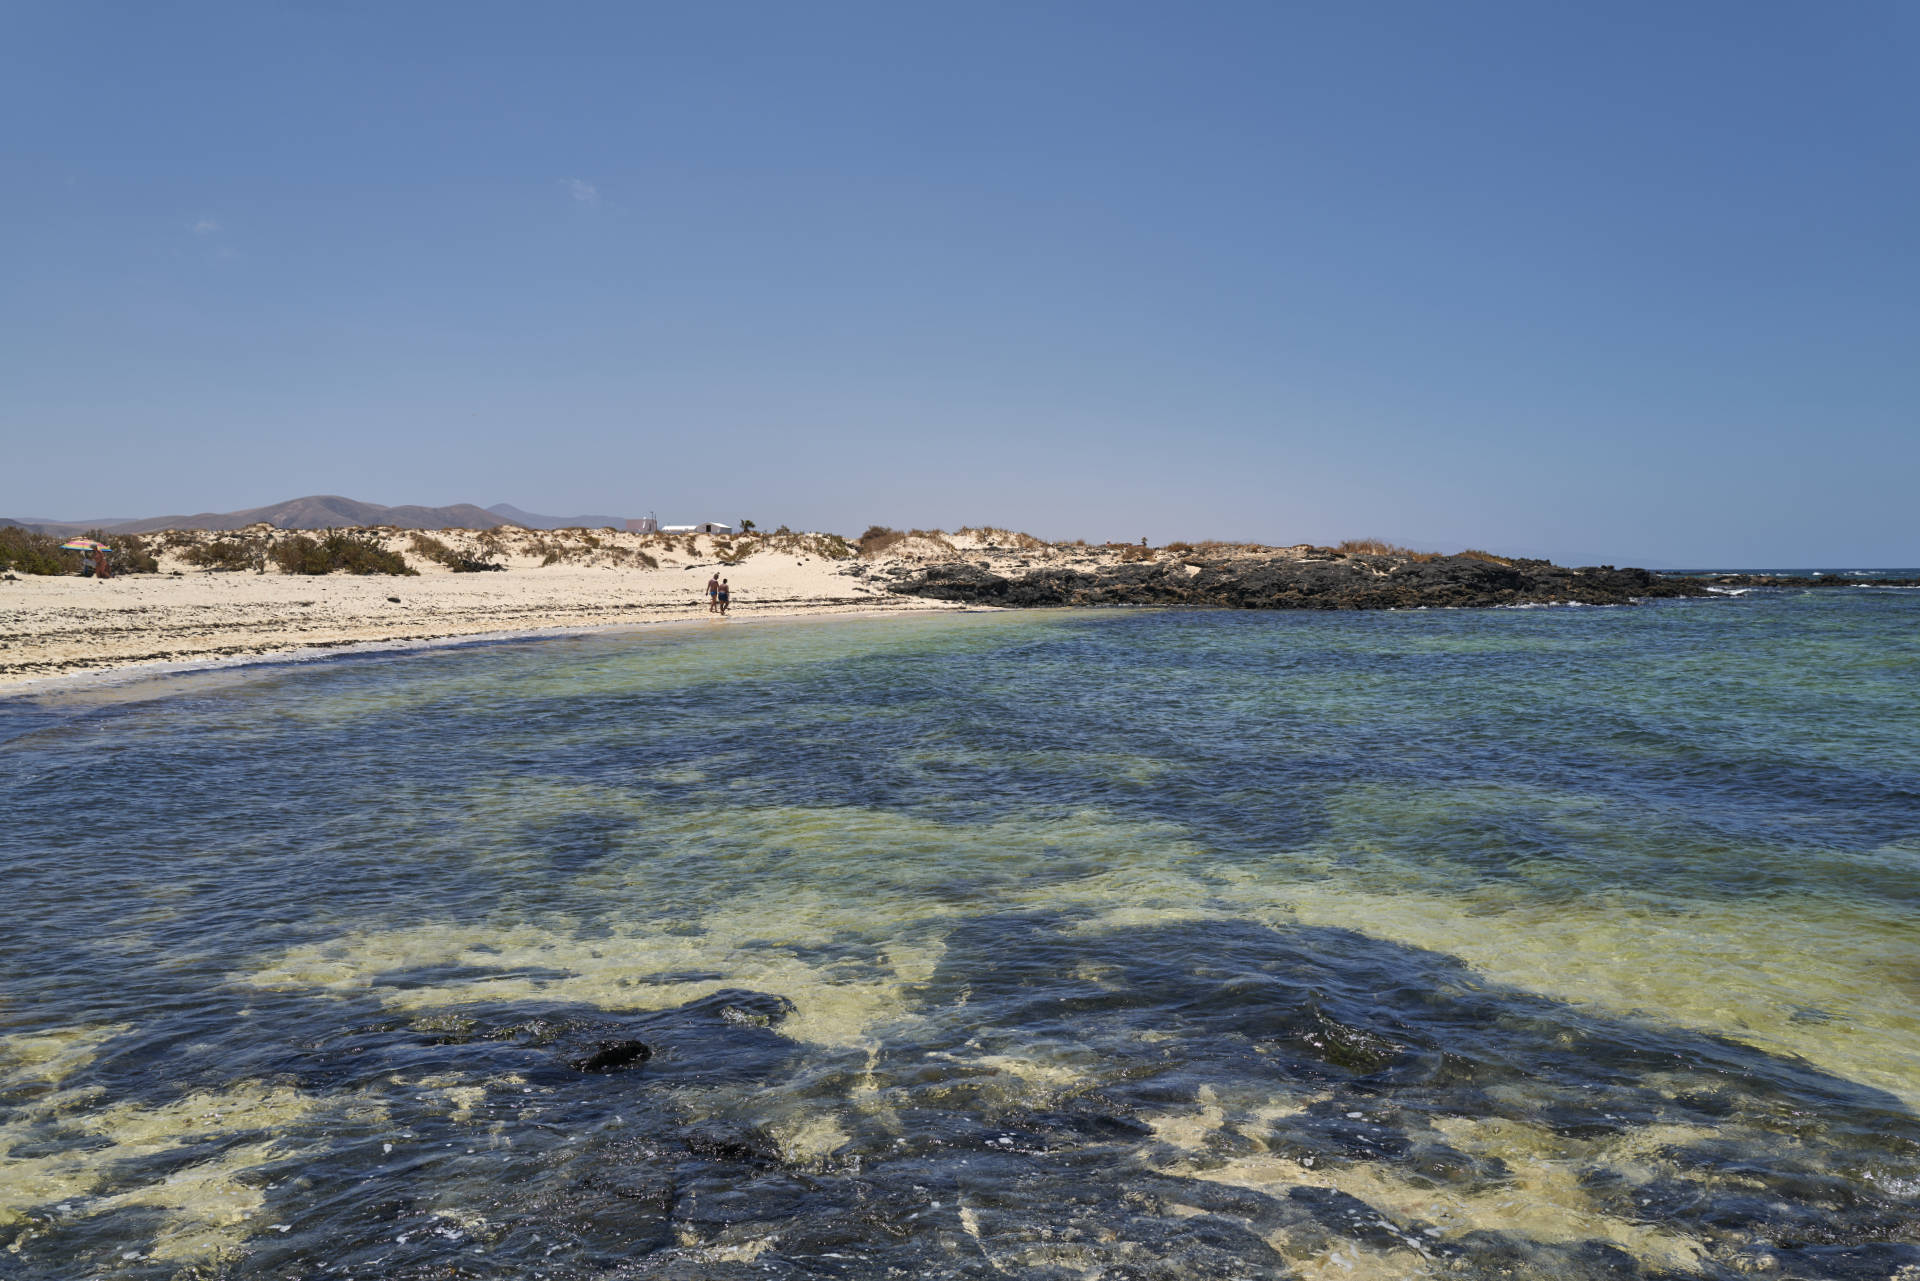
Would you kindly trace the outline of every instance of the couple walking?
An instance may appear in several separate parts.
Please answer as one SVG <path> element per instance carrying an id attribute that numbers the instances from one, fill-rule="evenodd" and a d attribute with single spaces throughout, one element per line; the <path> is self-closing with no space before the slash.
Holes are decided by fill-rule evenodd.
<path id="1" fill-rule="evenodd" d="M 723 579 L 716 573 L 711 578 L 706 588 L 709 601 L 709 612 L 725 616 L 729 612 L 730 592 L 727 580 Z"/>

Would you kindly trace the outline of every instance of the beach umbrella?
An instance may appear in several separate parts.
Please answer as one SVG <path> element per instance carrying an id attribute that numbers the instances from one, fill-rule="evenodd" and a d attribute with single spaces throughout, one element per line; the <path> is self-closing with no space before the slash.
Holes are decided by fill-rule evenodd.
<path id="1" fill-rule="evenodd" d="M 88 551 L 109 549 L 107 544 L 87 538 L 82 537 L 73 539 L 61 544 L 62 549 Z"/>

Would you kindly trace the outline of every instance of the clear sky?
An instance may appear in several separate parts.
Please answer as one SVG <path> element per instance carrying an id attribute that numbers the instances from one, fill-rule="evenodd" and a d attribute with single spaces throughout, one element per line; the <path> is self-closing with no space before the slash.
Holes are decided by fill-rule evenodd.
<path id="1" fill-rule="evenodd" d="M 1798 3 L 840 4 L 91 4 L 18 0 L 0 8 L 0 516 L 92 517 L 235 509 L 323 491 L 384 503 L 511 502 L 533 511 L 642 513 L 835 529 L 996 522 L 1054 537 L 1322 541 L 1367 534 L 1448 550 L 1471 546 L 1609 563 L 1920 564 L 1920 6 L 1901 2 Z"/>

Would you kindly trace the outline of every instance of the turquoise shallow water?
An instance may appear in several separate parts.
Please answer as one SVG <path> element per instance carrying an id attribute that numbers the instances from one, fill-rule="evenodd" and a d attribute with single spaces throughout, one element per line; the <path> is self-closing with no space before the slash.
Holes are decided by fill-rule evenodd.
<path id="1" fill-rule="evenodd" d="M 1322 615 L 1114 611 L 976 615 L 659 630 L 207 672 L 0 701 L 0 848 L 13 905 L 0 954 L 0 1277 L 1469 1276 L 1894 1276 L 1920 1262 L 1920 593 L 1859 588 L 1636 607 Z M 599 1047 L 638 1040 L 652 1056 L 611 1073 L 577 1068 Z"/>

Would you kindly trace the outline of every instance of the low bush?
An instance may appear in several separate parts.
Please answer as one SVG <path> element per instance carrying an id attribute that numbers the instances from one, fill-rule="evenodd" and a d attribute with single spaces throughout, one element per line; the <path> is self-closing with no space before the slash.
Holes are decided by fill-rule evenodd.
<path id="1" fill-rule="evenodd" d="M 216 539 L 206 544 L 190 544 L 181 549 L 180 556 L 187 564 L 208 570 L 225 571 L 259 570 L 264 567 L 265 551 L 263 544 L 258 539 Z"/>
<path id="2" fill-rule="evenodd" d="M 157 556 L 150 551 L 141 536 L 132 534 L 108 534 L 96 532 L 90 536 L 107 543 L 118 554 L 113 564 L 115 573 L 156 573 L 160 570 Z"/>
<path id="3" fill-rule="evenodd" d="M 383 574 L 399 576 L 418 575 L 398 553 L 387 550 L 374 535 L 365 532 L 328 530 L 322 538 L 316 539 L 306 534 L 295 534 L 273 547 L 272 556 L 282 571 L 291 574 L 322 575 L 341 570 L 360 575 Z"/>
<path id="4" fill-rule="evenodd" d="M 63 537 L 38 533 L 18 526 L 0 527 L 0 572 L 16 570 L 22 573 L 41 576 L 80 573 L 91 554 L 62 548 Z M 140 537 L 133 535 L 110 535 L 94 529 L 85 536 L 109 545 L 111 571 L 116 574 L 158 572 L 158 562 Z"/>
<path id="5" fill-rule="evenodd" d="M 1462 558 L 1471 559 L 1503 566 L 1512 566 L 1512 560 L 1480 549 L 1466 549 L 1457 554 Z"/>
<path id="6" fill-rule="evenodd" d="M 79 572 L 81 564 L 79 552 L 61 550 L 59 544 L 63 539 L 34 532 L 18 526 L 0 527 L 0 571 L 16 570 L 29 575 L 54 575 Z"/>
<path id="7" fill-rule="evenodd" d="M 876 556 L 907 538 L 907 534 L 889 527 L 875 524 L 870 526 L 855 542 L 861 556 Z"/>
<path id="8" fill-rule="evenodd" d="M 757 550 L 800 556 L 813 556 L 829 560 L 849 560 L 860 553 L 841 536 L 836 534 L 791 533 L 775 532 L 770 535 L 758 535 L 755 545 Z"/>
<path id="9" fill-rule="evenodd" d="M 1403 557 L 1419 561 L 1427 561 L 1439 558 L 1437 553 L 1423 552 L 1403 546 L 1392 544 L 1376 538 L 1346 539 L 1331 550 L 1350 555 L 1386 555 Z"/>
<path id="10" fill-rule="evenodd" d="M 425 533 L 415 532 L 410 537 L 411 550 L 458 573 L 503 571 L 506 567 L 495 558 L 499 555 L 498 548 L 484 548 L 481 557 L 469 556 L 453 548 L 441 540 Z"/>
<path id="11" fill-rule="evenodd" d="M 1033 551 L 1045 550 L 1049 545 L 1039 538 L 1026 533 L 993 526 L 963 526 L 955 532 L 960 535 L 971 537 L 982 543 L 994 548 L 1007 547 L 1018 550 Z"/>

